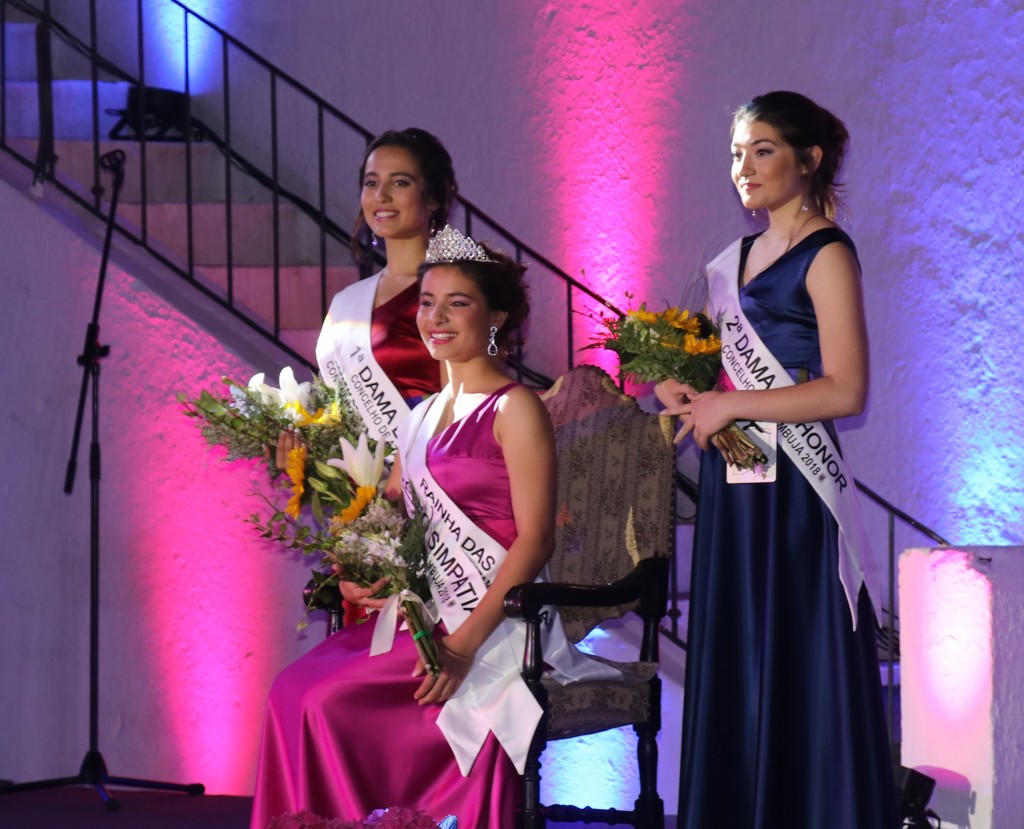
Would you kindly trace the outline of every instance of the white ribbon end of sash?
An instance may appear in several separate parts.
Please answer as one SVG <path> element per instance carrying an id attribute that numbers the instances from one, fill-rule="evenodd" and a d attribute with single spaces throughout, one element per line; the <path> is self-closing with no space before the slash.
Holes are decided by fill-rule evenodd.
<path id="1" fill-rule="evenodd" d="M 379 612 L 371 641 L 370 656 L 375 656 L 392 651 L 398 618 L 398 610 L 401 594 L 393 594 L 387 598 L 384 605 Z"/>

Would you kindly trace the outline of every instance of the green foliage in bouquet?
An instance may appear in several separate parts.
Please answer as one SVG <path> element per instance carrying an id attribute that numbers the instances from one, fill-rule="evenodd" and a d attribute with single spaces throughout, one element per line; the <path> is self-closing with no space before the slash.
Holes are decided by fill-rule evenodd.
<path id="1" fill-rule="evenodd" d="M 351 522 L 346 524 L 335 523 L 332 528 L 335 540 L 332 548 L 325 553 L 323 563 L 337 566 L 347 580 L 368 586 L 387 576 L 389 583 L 380 593 L 382 597 L 408 590 L 428 599 L 430 591 L 427 575 L 427 562 L 425 536 L 427 525 L 426 515 L 418 508 L 412 517 L 408 517 L 395 505 L 383 498 L 376 498 L 367 507 L 365 511 Z"/>
<path id="2" fill-rule="evenodd" d="M 721 342 L 718 328 L 706 314 L 671 307 L 661 312 L 651 312 L 643 304 L 620 317 L 602 319 L 606 329 L 588 348 L 603 347 L 619 355 L 621 372 L 640 382 L 657 382 L 669 377 L 688 384 L 700 391 L 706 391 L 714 386 L 720 367 Z"/>
<path id="3" fill-rule="evenodd" d="M 330 573 L 321 572 L 314 575 L 315 588 L 308 597 L 307 612 L 318 606 L 324 591 L 336 588 L 341 580 L 354 582 L 363 587 L 371 587 L 385 577 L 389 582 L 374 596 L 379 599 L 396 595 L 424 667 L 436 677 L 443 667 L 431 633 L 432 626 L 423 611 L 423 605 L 431 596 L 427 572 L 428 563 L 425 536 L 428 524 L 426 515 L 418 505 L 410 518 L 401 508 L 384 498 L 373 496 L 357 514 L 353 511 L 333 516 L 326 531 L 307 533 L 300 527 L 291 526 L 299 535 L 285 533 L 275 538 L 307 552 L 317 551 L 323 554 L 319 565 L 330 567 Z"/>
<path id="4" fill-rule="evenodd" d="M 671 378 L 691 386 L 699 393 L 716 388 L 721 365 L 721 349 L 720 328 L 705 314 L 671 306 L 660 312 L 652 312 L 643 304 L 619 317 L 602 319 L 606 329 L 588 348 L 602 347 L 619 354 L 620 371 L 639 382 L 659 382 Z M 760 469 L 767 460 L 766 454 L 733 422 L 710 439 L 730 464 L 742 469 Z"/>
<path id="5" fill-rule="evenodd" d="M 179 393 L 179 400 L 185 405 L 186 415 L 201 420 L 201 432 L 209 444 L 226 447 L 229 461 L 244 458 L 266 459 L 273 473 L 278 473 L 272 452 L 267 456 L 265 449 L 276 445 L 281 430 L 297 430 L 313 458 L 328 458 L 342 437 L 353 438 L 363 431 L 362 421 L 352 406 L 344 387 L 330 387 L 318 376 L 312 381 L 298 383 L 291 368 L 286 367 L 280 374 L 280 389 L 264 384 L 264 374 L 257 374 L 244 386 L 229 378 L 222 378 L 226 393 L 216 394 L 204 389 L 195 400 Z"/>

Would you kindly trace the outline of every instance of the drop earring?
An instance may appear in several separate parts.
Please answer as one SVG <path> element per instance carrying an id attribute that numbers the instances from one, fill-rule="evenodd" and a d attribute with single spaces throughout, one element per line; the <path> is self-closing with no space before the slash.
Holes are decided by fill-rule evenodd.
<path id="1" fill-rule="evenodd" d="M 805 198 L 802 203 L 801 210 L 803 212 L 809 212 L 809 208 L 808 203 L 806 198 Z"/>
<path id="2" fill-rule="evenodd" d="M 371 237 L 370 241 L 371 245 L 372 246 L 376 248 L 378 245 L 378 240 L 376 236 L 372 231 L 371 233 Z"/>
<path id="3" fill-rule="evenodd" d="M 498 348 L 496 342 L 496 335 L 498 331 L 498 327 L 491 325 L 489 339 L 487 347 L 487 354 L 493 357 L 498 355 Z"/>

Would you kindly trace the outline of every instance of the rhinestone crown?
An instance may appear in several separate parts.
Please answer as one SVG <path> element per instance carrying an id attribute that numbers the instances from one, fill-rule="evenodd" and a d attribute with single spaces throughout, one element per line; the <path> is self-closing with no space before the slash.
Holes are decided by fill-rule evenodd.
<path id="1" fill-rule="evenodd" d="M 426 253 L 426 263 L 438 263 L 462 261 L 468 260 L 472 261 L 487 262 L 491 261 L 483 247 L 447 223 L 443 229 L 437 232 L 430 240 Z"/>

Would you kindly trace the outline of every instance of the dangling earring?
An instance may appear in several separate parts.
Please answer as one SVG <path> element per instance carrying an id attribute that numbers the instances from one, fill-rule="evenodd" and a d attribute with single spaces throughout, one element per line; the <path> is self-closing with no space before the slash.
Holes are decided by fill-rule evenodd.
<path id="1" fill-rule="evenodd" d="M 487 354 L 493 357 L 498 355 L 498 348 L 496 342 L 496 335 L 498 331 L 497 327 L 492 325 L 490 329 L 489 341 L 487 347 Z"/>
<path id="2" fill-rule="evenodd" d="M 428 230 L 429 236 L 432 237 L 436 234 L 437 230 L 434 218 L 431 216 L 429 223 Z"/>
<path id="3" fill-rule="evenodd" d="M 805 198 L 802 203 L 801 210 L 803 212 L 809 212 L 809 208 L 808 203 L 806 198 Z"/>
<path id="4" fill-rule="evenodd" d="M 371 246 L 376 247 L 378 246 L 378 240 L 376 236 L 372 231 L 371 234 Z"/>

